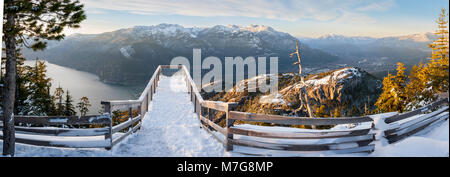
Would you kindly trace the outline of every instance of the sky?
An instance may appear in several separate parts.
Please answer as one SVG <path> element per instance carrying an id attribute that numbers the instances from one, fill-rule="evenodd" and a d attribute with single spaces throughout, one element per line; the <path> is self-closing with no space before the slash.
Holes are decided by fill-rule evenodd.
<path id="1" fill-rule="evenodd" d="M 179 24 L 185 27 L 211 27 L 217 25 L 238 25 L 242 26 L 255 25 L 262 25 L 269 26 L 278 31 L 286 32 L 297 37 L 317 37 L 328 34 L 339 34 L 347 36 L 359 36 L 382 37 L 432 32 L 437 28 L 435 21 L 438 17 L 441 8 L 448 8 L 449 4 L 448 0 L 79 0 L 84 4 L 87 17 L 79 29 L 69 29 L 65 31 L 67 35 L 75 33 L 92 34 L 102 33 L 135 26 L 146 26 L 157 25 L 162 23 Z"/>

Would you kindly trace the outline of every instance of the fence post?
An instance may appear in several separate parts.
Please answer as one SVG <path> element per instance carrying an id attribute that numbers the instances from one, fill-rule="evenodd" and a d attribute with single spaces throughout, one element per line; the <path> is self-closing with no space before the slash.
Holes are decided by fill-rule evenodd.
<path id="1" fill-rule="evenodd" d="M 142 109 L 138 109 L 137 112 L 138 110 L 137 115 L 142 117 L 141 118 L 139 121 L 139 125 L 140 123 L 142 127 L 142 121 L 145 115 L 145 112 L 143 115 Z M 142 108 L 143 102 L 141 102 L 139 107 Z"/>
<path id="2" fill-rule="evenodd" d="M 212 112 L 210 108 L 207 108 L 208 116 L 208 120 L 212 121 L 213 120 L 212 117 L 213 116 Z M 208 129 L 212 130 L 211 129 L 211 128 L 208 123 L 208 127 L 207 125 Z"/>
<path id="3" fill-rule="evenodd" d="M 129 120 L 131 121 L 133 117 L 133 109 L 132 108 L 134 107 L 130 107 L 129 110 Z M 132 134 L 133 133 L 132 131 L 133 127 L 133 124 L 131 124 L 129 128 L 129 132 L 130 130 Z"/>
<path id="4" fill-rule="evenodd" d="M 105 139 L 108 140 L 109 138 L 110 146 L 105 147 L 106 150 L 111 150 L 113 145 L 112 142 L 112 138 L 113 138 L 112 134 L 113 118 L 111 112 L 111 106 L 110 102 L 103 102 L 103 101 L 100 103 L 104 105 L 104 114 L 107 114 L 110 118 L 110 122 L 108 126 L 108 131 L 105 135 Z"/>
<path id="5" fill-rule="evenodd" d="M 190 97 L 191 101 L 192 103 L 193 101 L 192 97 L 193 99 L 193 95 L 192 84 L 190 87 L 190 95 L 191 99 Z"/>
<path id="6" fill-rule="evenodd" d="M 197 105 L 196 96 L 197 95 L 193 94 L 193 101 L 192 101 L 194 105 L 194 113 L 195 113 L 199 112 L 197 110 Z"/>
<path id="7" fill-rule="evenodd" d="M 144 108 L 145 112 L 145 113 L 149 111 L 149 99 L 148 101 L 149 97 L 148 99 L 148 94 L 146 94 L 145 99 L 145 103 L 146 103 Z"/>
<path id="8" fill-rule="evenodd" d="M 147 92 L 150 94 L 150 100 L 153 100 L 153 91 L 152 93 L 153 87 L 152 89 L 153 85 L 149 88 L 151 89 Z"/>
<path id="9" fill-rule="evenodd" d="M 225 145 L 226 147 L 226 151 L 230 151 L 233 150 L 233 145 L 231 141 L 233 140 L 233 134 L 229 133 L 229 128 L 234 125 L 234 120 L 229 119 L 229 115 L 230 107 L 227 103 L 226 110 L 227 110 L 226 113 L 226 145 Z"/>
<path id="10" fill-rule="evenodd" d="M 153 93 L 156 93 L 156 89 L 157 77 L 156 77 L 153 82 Z"/>

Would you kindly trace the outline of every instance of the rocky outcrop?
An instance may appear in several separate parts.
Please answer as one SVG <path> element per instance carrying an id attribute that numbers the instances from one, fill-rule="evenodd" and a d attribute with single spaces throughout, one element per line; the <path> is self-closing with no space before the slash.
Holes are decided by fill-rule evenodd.
<path id="1" fill-rule="evenodd" d="M 336 113 L 340 116 L 359 116 L 375 108 L 373 106 L 381 92 L 382 86 L 381 81 L 377 79 L 373 76 L 359 68 L 350 67 L 337 70 L 307 76 L 305 79 L 309 100 L 312 108 L 317 116 L 319 110 L 321 111 L 320 115 L 337 116 Z M 299 97 L 300 89 L 304 86 L 298 81 L 300 80 L 298 74 L 290 73 L 279 75 L 279 93 L 271 95 L 258 92 L 254 93 L 245 92 L 236 92 L 236 88 L 230 92 L 222 92 L 217 94 L 210 99 L 228 102 L 239 102 L 237 110 L 249 112 L 273 114 L 281 114 L 301 116 L 306 116 L 306 110 L 294 112 L 300 105 Z M 240 82 L 236 85 L 248 85 L 248 82 L 256 79 L 252 78 Z"/>

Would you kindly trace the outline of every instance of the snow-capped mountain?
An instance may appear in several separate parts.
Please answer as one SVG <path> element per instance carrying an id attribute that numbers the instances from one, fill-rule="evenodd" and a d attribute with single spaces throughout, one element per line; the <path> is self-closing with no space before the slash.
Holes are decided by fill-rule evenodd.
<path id="1" fill-rule="evenodd" d="M 407 40 L 417 42 L 424 42 L 428 43 L 432 42 L 432 41 L 437 39 L 437 36 L 433 33 L 427 32 L 429 33 L 414 34 L 401 36 L 395 37 L 388 37 L 383 39 L 385 39 L 394 38 L 392 39 L 403 40 Z"/>
<path id="2" fill-rule="evenodd" d="M 350 37 L 342 35 L 334 34 L 328 34 L 326 35 L 320 36 L 317 40 L 327 41 L 330 42 L 349 43 L 367 43 L 372 42 L 376 40 L 376 38 L 361 36 L 356 36 Z"/>
<path id="3" fill-rule="evenodd" d="M 309 45 L 310 47 L 323 50 L 328 52 L 343 59 L 344 63 L 357 63 L 359 67 L 370 70 L 374 68 L 378 68 L 377 70 L 388 69 L 393 69 L 391 68 L 379 68 L 379 67 L 380 63 L 394 66 L 398 62 L 402 62 L 411 65 L 416 64 L 420 61 L 425 61 L 430 54 L 431 51 L 427 45 L 437 38 L 433 33 L 423 33 L 421 34 L 417 34 L 398 36 L 378 38 L 359 36 L 347 36 L 334 34 L 330 34 L 315 38 L 300 38 L 299 40 Z"/>
<path id="4" fill-rule="evenodd" d="M 427 43 L 431 42 L 436 39 L 436 35 L 432 33 L 428 32 L 428 33 L 413 34 L 407 35 L 398 36 L 386 37 L 378 38 L 363 36 L 348 36 L 337 34 L 332 33 L 330 34 L 323 35 L 317 38 L 310 38 L 309 40 L 331 41 L 340 42 L 353 42 L 357 43 L 366 42 L 383 41 L 388 40 L 407 41 L 416 42 L 427 42 Z"/>
<path id="5" fill-rule="evenodd" d="M 233 25 L 226 26 L 220 25 L 206 28 L 192 27 L 185 27 L 175 24 L 161 24 L 152 26 L 138 26 L 100 34 L 76 34 L 69 36 L 61 42 L 49 41 L 50 49 L 40 52 L 24 51 L 24 55 L 29 58 L 34 58 L 38 56 L 53 63 L 97 74 L 103 81 L 117 83 L 134 82 L 144 84 L 156 67 L 162 64 L 169 64 L 172 58 L 182 56 L 192 59 L 192 49 L 197 48 L 202 49 L 202 58 L 209 56 L 215 56 L 220 58 L 240 56 L 244 58 L 248 56 L 279 57 L 279 71 L 285 71 L 294 70 L 291 64 L 293 60 L 289 56 L 295 49 L 295 42 L 296 38 L 287 33 L 277 31 L 271 27 L 260 25 L 241 26 Z M 340 59 L 318 49 L 312 49 L 302 43 L 301 47 L 303 60 L 306 65 L 313 65 L 319 63 L 336 61 Z"/>

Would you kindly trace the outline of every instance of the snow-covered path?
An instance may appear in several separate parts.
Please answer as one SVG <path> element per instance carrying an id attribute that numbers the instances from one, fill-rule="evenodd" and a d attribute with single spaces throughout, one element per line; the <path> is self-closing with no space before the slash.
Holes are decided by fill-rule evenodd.
<path id="1" fill-rule="evenodd" d="M 150 111 L 143 120 L 143 127 L 131 137 L 114 147 L 113 154 L 120 156 L 184 156 L 190 157 L 207 156 L 224 156 L 228 154 L 220 143 L 216 140 L 207 132 L 200 128 L 200 124 L 197 115 L 193 112 L 194 108 L 189 96 L 182 73 L 177 73 L 171 77 L 163 76 L 159 82 L 156 93 L 150 107 Z"/>
<path id="2" fill-rule="evenodd" d="M 150 105 L 150 110 L 143 120 L 143 125 L 141 129 L 128 137 L 114 147 L 112 151 L 108 151 L 103 149 L 81 149 L 65 148 L 43 147 L 28 145 L 17 143 L 15 156 L 33 156 L 37 157 L 48 156 L 56 157 L 73 156 L 79 157 L 84 156 L 98 157 L 99 156 L 122 156 L 131 157 L 135 156 L 144 157 L 201 157 L 212 156 L 219 157 L 232 155 L 226 152 L 222 145 L 207 132 L 200 128 L 200 123 L 197 115 L 193 112 L 194 107 L 190 100 L 182 73 L 175 73 L 172 77 L 162 76 L 153 99 Z"/>

